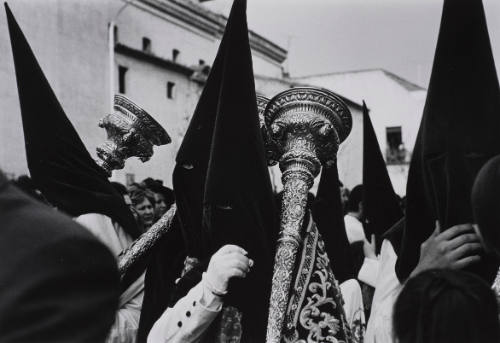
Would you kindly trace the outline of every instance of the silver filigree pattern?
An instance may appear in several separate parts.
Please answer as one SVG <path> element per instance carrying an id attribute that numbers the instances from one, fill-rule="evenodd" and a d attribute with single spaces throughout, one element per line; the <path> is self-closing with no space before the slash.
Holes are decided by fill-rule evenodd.
<path id="1" fill-rule="evenodd" d="M 300 246 L 301 237 L 299 228 L 302 226 L 307 203 L 307 192 L 311 186 L 307 181 L 299 178 L 296 179 L 292 178 L 285 183 L 283 193 L 283 209 L 281 219 L 281 229 L 280 236 L 278 240 L 278 247 L 275 258 L 275 264 L 272 281 L 271 302 L 269 317 L 268 321 L 267 342 L 279 342 L 281 337 L 281 332 L 288 302 L 289 289 L 292 282 L 294 268 L 296 256 Z"/>
<path id="2" fill-rule="evenodd" d="M 267 343 L 280 343 L 297 255 L 302 241 L 301 230 L 306 210 L 308 192 L 320 170 L 322 164 L 329 165 L 335 163 L 338 146 L 349 134 L 352 124 L 352 119 L 348 108 L 339 97 L 329 91 L 315 88 L 293 88 L 280 93 L 271 99 L 266 108 L 264 115 L 270 138 L 270 143 L 266 145 L 272 149 L 272 156 L 279 161 L 284 186 L 281 219 L 281 228 L 275 257 L 267 332 Z"/>
<path id="3" fill-rule="evenodd" d="M 198 266 L 199 266 L 200 262 L 198 258 L 194 257 L 187 256 L 185 259 L 184 263 L 184 267 L 181 273 L 181 278 L 192 270 Z"/>
<path id="4" fill-rule="evenodd" d="M 275 152 L 278 150 L 272 145 L 276 143 L 271 139 L 270 134 L 266 125 L 265 120 L 264 114 L 268 103 L 269 103 L 269 99 L 261 95 L 257 95 L 257 104 L 259 120 L 259 124 L 263 139 L 265 148 L 267 161 L 268 165 L 272 166 L 278 163 L 277 158 Z"/>
<path id="5" fill-rule="evenodd" d="M 340 288 L 333 275 L 328 257 L 324 248 L 324 243 L 313 221 L 309 225 L 303 245 L 301 258 L 287 312 L 283 339 L 287 343 L 313 343 L 328 342 L 341 343 L 350 342 L 350 333 L 345 316 Z"/>
<path id="6" fill-rule="evenodd" d="M 492 286 L 492 290 L 493 290 L 496 296 L 497 302 L 500 310 L 500 268 L 497 272 L 497 274 Z M 500 312 L 499 314 L 499 319 L 500 317 Z"/>
<path id="7" fill-rule="evenodd" d="M 218 327 L 216 338 L 213 342 L 236 343 L 240 343 L 242 335 L 242 313 L 235 307 L 227 305 L 223 306 L 220 321 Z"/>
<path id="8" fill-rule="evenodd" d="M 300 129 L 301 124 L 308 123 L 307 125 L 316 128 L 309 133 L 313 134 L 316 141 L 315 152 L 318 158 L 325 164 L 329 166 L 335 162 L 338 145 L 346 139 L 352 128 L 352 117 L 349 109 L 342 99 L 335 94 L 325 89 L 308 87 L 296 87 L 280 93 L 270 100 L 265 112 L 265 120 L 274 146 L 283 148 L 277 154 L 283 153 L 286 139 L 285 125 L 295 123 L 287 129 L 295 130 Z M 289 118 L 284 124 L 281 119 Z"/>
<path id="9" fill-rule="evenodd" d="M 159 146 L 167 144 L 171 142 L 170 137 L 160 124 L 158 123 L 145 111 L 126 97 L 122 95 L 115 95 L 114 102 L 114 107 L 115 111 L 102 119 L 99 123 L 99 127 L 104 128 L 107 133 L 107 141 L 96 149 L 98 158 L 97 163 L 110 177 L 112 171 L 118 169 L 123 169 L 126 159 L 133 157 L 138 157 L 143 162 L 148 161 L 153 154 L 153 145 Z"/>
<path id="10" fill-rule="evenodd" d="M 500 297 L 500 268 L 497 272 L 497 273 L 496 277 L 492 286 L 493 291 L 497 294 L 498 297 Z"/>
<path id="11" fill-rule="evenodd" d="M 147 231 L 136 240 L 125 250 L 119 255 L 118 265 L 120 276 L 123 280 L 123 276 L 126 275 L 127 271 L 134 267 L 145 256 L 147 252 L 154 248 L 156 244 L 164 235 L 170 231 L 177 209 L 176 204 L 173 204 L 167 212 Z"/>

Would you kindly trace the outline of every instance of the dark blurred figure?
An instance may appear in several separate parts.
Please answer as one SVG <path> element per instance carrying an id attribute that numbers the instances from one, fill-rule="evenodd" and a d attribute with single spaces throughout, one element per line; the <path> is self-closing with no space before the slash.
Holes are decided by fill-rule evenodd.
<path id="1" fill-rule="evenodd" d="M 154 205 L 155 203 L 154 194 L 150 191 L 139 186 L 138 188 L 134 188 L 134 190 L 130 191 L 130 196 L 133 206 L 135 210 L 139 215 L 142 220 L 144 227 L 145 232 L 153 225 L 155 220 L 154 211 Z"/>
<path id="2" fill-rule="evenodd" d="M 476 231 L 480 236 L 483 247 L 490 255 L 494 255 L 498 259 L 500 259 L 500 156 L 496 156 L 488 161 L 480 170 L 475 180 L 472 190 L 472 208 L 476 225 L 475 226 Z"/>
<path id="3" fill-rule="evenodd" d="M 174 192 L 170 188 L 163 186 L 163 182 L 160 180 L 155 180 L 151 178 L 148 178 L 144 180 L 143 179 L 142 184 L 154 193 L 155 202 L 154 206 L 155 214 L 155 220 L 160 219 L 163 215 L 171 206 L 175 201 Z"/>
<path id="4" fill-rule="evenodd" d="M 48 204 L 50 203 L 47 200 L 43 195 L 39 189 L 37 189 L 31 178 L 27 175 L 22 175 L 17 178 L 17 179 L 12 181 L 13 184 L 28 195 L 37 200 L 43 203 Z"/>
<path id="5" fill-rule="evenodd" d="M 489 285 L 480 278 L 472 274 L 461 271 L 442 269 L 435 269 L 423 272 L 408 280 L 395 303 L 393 319 L 395 341 L 399 343 L 487 343 L 500 342 L 500 328 L 498 318 L 498 310 L 495 296 Z"/>
<path id="6" fill-rule="evenodd" d="M 114 321 L 119 297 L 119 280 L 115 259 L 107 248 L 96 240 L 93 235 L 70 218 L 34 200 L 9 183 L 0 171 L 0 275 L 0 342 L 104 342 Z"/>

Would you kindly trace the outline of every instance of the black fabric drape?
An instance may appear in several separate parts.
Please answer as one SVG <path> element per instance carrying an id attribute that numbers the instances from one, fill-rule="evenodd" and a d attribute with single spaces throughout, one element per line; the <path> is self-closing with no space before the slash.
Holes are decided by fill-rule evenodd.
<path id="1" fill-rule="evenodd" d="M 394 225 L 397 221 L 403 217 L 403 213 L 400 206 L 390 180 L 385 161 L 382 155 L 377 138 L 370 119 L 368 109 L 363 101 L 363 208 L 365 219 L 365 229 L 370 240 L 370 234 L 375 234 L 377 243 L 377 249 L 379 249 L 382 241 L 382 235 Z"/>
<path id="2" fill-rule="evenodd" d="M 173 223 L 174 227 L 157 243 L 156 247 L 151 253 L 145 276 L 145 291 L 142 306 L 137 337 L 138 342 L 146 342 L 149 332 L 156 321 L 163 313 L 167 307 L 171 305 L 177 286 L 175 281 L 179 278 L 184 267 L 184 261 L 186 257 L 186 253 L 184 247 L 184 240 L 179 223 L 176 219 Z"/>
<path id="3" fill-rule="evenodd" d="M 51 204 L 73 217 L 88 213 L 98 213 L 106 215 L 119 223 L 128 234 L 135 238 L 140 234 L 132 214 L 121 196 L 112 186 L 103 170 L 93 160 L 62 108 L 43 73 L 25 37 L 17 23 L 7 4 L 5 3 L 14 61 L 20 102 L 28 167 L 33 180 Z"/>
<path id="4" fill-rule="evenodd" d="M 488 158 L 500 152 L 500 92 L 488 34 L 482 2 L 478 0 L 444 0 L 440 30 L 426 103 L 410 167 L 407 188 L 407 207 L 402 249 L 396 267 L 398 277 L 402 280 L 406 279 L 418 262 L 420 245 L 434 230 L 435 220 L 439 220 L 442 230 L 457 224 L 473 222 L 470 200 L 472 183 L 478 171 Z M 490 282 L 494 279 L 498 267 L 497 263 L 485 255 L 480 262 L 469 269 Z"/>
<path id="5" fill-rule="evenodd" d="M 405 217 L 403 217 L 398 221 L 388 230 L 382 235 L 382 240 L 386 239 L 390 241 L 393 248 L 397 256 L 398 255 L 399 256 L 401 249 L 403 233 L 404 233 L 405 221 Z"/>
<path id="6" fill-rule="evenodd" d="M 323 167 L 317 193 L 316 198 L 312 205 L 312 216 L 324 241 L 327 254 L 330 260 L 331 267 L 337 280 L 341 283 L 349 279 L 357 278 L 357 273 L 355 268 L 354 259 L 350 245 L 348 241 L 343 215 L 343 211 L 341 202 L 339 182 L 337 166 L 336 165 L 329 168 Z"/>

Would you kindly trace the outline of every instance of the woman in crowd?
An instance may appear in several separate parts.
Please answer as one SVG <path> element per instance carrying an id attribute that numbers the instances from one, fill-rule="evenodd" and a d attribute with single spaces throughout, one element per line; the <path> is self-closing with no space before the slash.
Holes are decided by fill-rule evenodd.
<path id="1" fill-rule="evenodd" d="M 151 178 L 147 178 L 141 182 L 141 186 L 142 185 L 153 193 L 155 201 L 154 206 L 155 217 L 155 221 L 160 219 L 167 211 L 175 201 L 173 190 L 167 187 L 163 186 L 163 182 L 160 180 L 155 180 Z"/>
<path id="2" fill-rule="evenodd" d="M 134 188 L 130 193 L 130 197 L 134 208 L 138 214 L 141 218 L 144 225 L 144 231 L 148 230 L 154 223 L 155 219 L 154 212 L 154 207 L 155 201 L 154 196 L 152 192 L 146 189 L 140 188 Z"/>

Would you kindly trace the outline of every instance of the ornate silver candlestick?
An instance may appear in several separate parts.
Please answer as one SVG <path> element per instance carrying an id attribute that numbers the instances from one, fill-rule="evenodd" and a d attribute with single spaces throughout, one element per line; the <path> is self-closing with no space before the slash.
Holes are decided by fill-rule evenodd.
<path id="1" fill-rule="evenodd" d="M 281 219 L 281 227 L 275 259 L 267 331 L 266 343 L 280 343 L 282 332 L 297 255 L 302 241 L 301 229 L 306 211 L 308 192 L 320 170 L 322 164 L 330 166 L 335 163 L 339 145 L 350 134 L 352 119 L 349 109 L 340 98 L 328 90 L 313 88 L 293 88 L 280 93 L 270 100 L 265 111 L 265 120 L 269 133 L 271 156 L 276 157 L 282 172 L 282 181 L 284 186 Z"/>
<path id="2" fill-rule="evenodd" d="M 149 114 L 125 96 L 121 95 L 115 95 L 114 102 L 114 106 L 115 112 L 109 114 L 99 122 L 99 126 L 105 129 L 107 133 L 107 141 L 96 149 L 98 158 L 97 163 L 101 167 L 111 176 L 112 171 L 118 169 L 123 169 L 126 159 L 134 156 L 139 157 L 142 162 L 148 161 L 153 154 L 153 145 L 159 146 L 167 144 L 171 142 L 170 137 L 160 124 L 155 121 Z"/>
<path id="3" fill-rule="evenodd" d="M 160 124 L 155 121 L 147 112 L 123 95 L 114 95 L 114 106 L 115 112 L 104 117 L 99 123 L 99 127 L 104 128 L 107 133 L 107 141 L 96 149 L 98 158 L 96 162 L 110 177 L 113 170 L 123 169 L 126 159 L 134 156 L 139 157 L 142 162 L 148 161 L 153 156 L 153 145 L 159 146 L 171 143 L 170 137 Z M 144 257 L 146 252 L 153 246 L 155 242 L 167 232 L 171 226 L 176 210 L 175 204 L 149 230 L 135 241 L 129 248 L 122 252 L 119 258 L 119 269 L 122 280 L 127 272 Z"/>
<path id="4" fill-rule="evenodd" d="M 136 264 L 140 262 L 162 237 L 170 231 L 177 208 L 175 202 L 170 208 L 156 223 L 151 226 L 151 228 L 144 233 L 137 239 L 126 249 L 120 254 L 118 261 L 118 267 L 120 276 L 123 281 L 125 274 Z"/>

